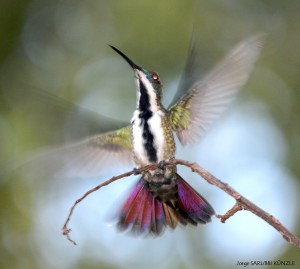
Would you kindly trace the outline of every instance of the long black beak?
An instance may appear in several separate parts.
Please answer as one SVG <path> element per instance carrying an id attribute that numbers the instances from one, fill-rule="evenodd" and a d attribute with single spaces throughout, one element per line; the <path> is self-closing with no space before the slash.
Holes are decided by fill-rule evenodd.
<path id="1" fill-rule="evenodd" d="M 137 70 L 135 69 L 142 70 L 140 69 L 142 68 L 137 65 L 122 52 L 115 47 L 111 45 L 108 45 L 114 50 L 125 59 L 128 64 L 135 70 Z"/>

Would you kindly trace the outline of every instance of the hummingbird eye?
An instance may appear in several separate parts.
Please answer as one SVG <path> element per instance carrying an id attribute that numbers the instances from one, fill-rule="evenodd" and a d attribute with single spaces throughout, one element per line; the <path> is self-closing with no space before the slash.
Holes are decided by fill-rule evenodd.
<path id="1" fill-rule="evenodd" d="M 159 76 L 155 73 L 152 74 L 152 79 L 159 81 L 157 80 L 159 80 Z"/>

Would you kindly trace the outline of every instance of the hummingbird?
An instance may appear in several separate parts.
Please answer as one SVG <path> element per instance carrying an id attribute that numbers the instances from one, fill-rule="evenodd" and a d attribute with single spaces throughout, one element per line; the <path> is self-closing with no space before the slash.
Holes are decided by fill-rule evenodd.
<path id="1" fill-rule="evenodd" d="M 169 108 L 162 105 L 163 87 L 161 80 L 157 72 L 150 71 L 138 65 L 126 55 L 114 46 L 109 46 L 127 62 L 133 71 L 137 94 L 136 105 L 130 124 L 120 129 L 95 135 L 73 145 L 66 150 L 73 156 L 77 156 L 80 164 L 84 163 L 92 169 L 92 165 L 99 172 L 105 169 L 107 165 L 112 163 L 116 165 L 126 162 L 133 162 L 137 168 L 152 164 L 159 164 L 158 170 L 143 172 L 127 198 L 118 211 L 117 220 L 117 228 L 122 231 L 130 231 L 135 234 L 151 234 L 158 237 L 166 228 L 174 229 L 180 224 L 184 226 L 209 223 L 215 212 L 213 208 L 206 199 L 202 196 L 185 180 L 177 172 L 176 166 L 165 166 L 164 162 L 174 159 L 176 151 L 175 135 L 182 145 L 198 141 L 206 132 L 208 128 L 228 106 L 232 100 L 247 81 L 261 50 L 263 38 L 263 34 L 258 34 L 244 40 L 234 47 L 224 59 L 209 72 L 200 79 L 200 74 L 196 74 L 195 81 L 188 86 L 182 84 Z M 86 156 L 85 160 L 80 156 Z"/>

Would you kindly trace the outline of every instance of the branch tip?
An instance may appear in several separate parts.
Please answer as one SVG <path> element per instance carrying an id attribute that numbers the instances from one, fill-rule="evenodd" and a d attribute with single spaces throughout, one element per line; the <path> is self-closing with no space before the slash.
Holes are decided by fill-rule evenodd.
<path id="1" fill-rule="evenodd" d="M 243 208 L 238 202 L 234 204 L 234 206 L 223 215 L 216 214 L 216 217 L 219 218 L 222 223 L 225 223 L 227 219 L 228 220 L 231 217 L 236 213 L 241 210 L 243 210 Z"/>

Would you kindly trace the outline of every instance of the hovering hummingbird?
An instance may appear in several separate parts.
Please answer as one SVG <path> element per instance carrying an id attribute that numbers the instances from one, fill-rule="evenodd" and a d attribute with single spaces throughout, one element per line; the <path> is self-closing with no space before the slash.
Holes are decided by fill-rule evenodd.
<path id="1" fill-rule="evenodd" d="M 137 99 L 136 106 L 130 125 L 120 129 L 90 137 L 76 144 L 73 152 L 73 156 L 82 155 L 84 151 L 88 157 L 84 162 L 89 163 L 93 160 L 93 164 L 99 171 L 105 169 L 105 161 L 117 164 L 123 161 L 133 160 L 138 168 L 151 164 L 160 164 L 158 169 L 143 173 L 127 199 L 120 209 L 117 220 L 119 230 L 129 230 L 136 234 L 147 234 L 160 235 L 166 226 L 174 230 L 178 224 L 187 225 L 193 225 L 204 224 L 211 221 L 211 217 L 215 212 L 211 205 L 191 186 L 177 173 L 176 166 L 164 166 L 164 162 L 175 158 L 176 147 L 174 137 L 175 133 L 181 144 L 185 145 L 202 137 L 209 126 L 224 110 L 239 90 L 245 84 L 258 57 L 262 46 L 262 35 L 256 35 L 241 42 L 211 71 L 201 79 L 197 78 L 189 88 L 182 88 L 177 92 L 184 93 L 167 108 L 164 108 L 162 104 L 163 87 L 158 74 L 141 67 L 135 63 L 127 56 L 114 46 L 109 46 L 117 53 L 133 68 L 137 91 Z"/>

